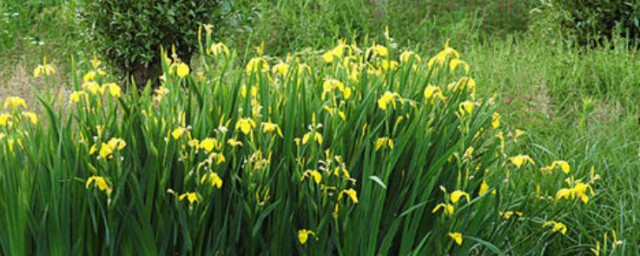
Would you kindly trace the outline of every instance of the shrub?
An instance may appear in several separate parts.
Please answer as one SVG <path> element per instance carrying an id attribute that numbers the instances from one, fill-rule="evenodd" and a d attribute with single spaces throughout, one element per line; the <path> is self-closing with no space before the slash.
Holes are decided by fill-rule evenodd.
<path id="1" fill-rule="evenodd" d="M 365 49 L 343 43 L 323 53 L 279 59 L 261 55 L 262 50 L 243 67 L 236 65 L 235 52 L 207 37 L 207 50 L 201 49 L 202 70 L 192 70 L 176 58 L 162 57 L 164 77 L 161 87 L 123 94 L 110 76 L 102 74 L 97 60 L 67 100 L 52 93 L 41 99 L 47 113 L 45 122 L 23 110 L 25 104 L 18 98 L 8 98 L 0 121 L 0 164 L 5 168 L 0 174 L 0 226 L 0 250 L 9 256 L 53 252 L 60 254 L 143 254 L 250 255 L 261 254 L 416 255 L 520 254 L 541 248 L 574 231 L 561 222 L 568 211 L 575 211 L 592 196 L 589 177 L 579 178 L 564 160 L 539 166 L 525 154 L 507 155 L 507 148 L 523 138 L 521 131 L 508 131 L 500 122 L 500 114 L 493 111 L 496 101 L 475 95 L 476 82 L 468 76 L 469 67 L 457 51 L 448 46 L 429 60 L 409 51 L 400 53 L 376 43 Z M 62 103 L 54 110 L 48 102 L 68 102 L 69 115 L 62 115 Z M 45 76 L 54 71 L 43 63 L 37 74 Z"/>
<path id="2" fill-rule="evenodd" d="M 636 1 L 618 0 L 549 0 L 543 2 L 540 8 L 535 10 L 541 11 L 537 19 L 549 28 L 559 30 L 558 32 L 565 34 L 574 39 L 581 45 L 594 45 L 602 43 L 605 40 L 609 40 L 616 35 L 621 35 L 632 39 L 636 39 L 640 38 L 640 2 Z"/>
<path id="3" fill-rule="evenodd" d="M 196 51 L 197 42 L 193 40 L 183 40 L 187 38 L 196 38 L 198 31 L 198 27 L 204 24 L 214 24 L 218 26 L 223 26 L 223 16 L 230 11 L 229 1 L 223 0 L 173 1 L 168 0 L 150 1 L 125 1 L 105 0 L 99 1 L 87 0 L 80 12 L 82 18 L 98 48 L 99 52 L 109 59 L 118 70 L 128 76 L 132 75 L 138 84 L 145 84 L 148 80 L 157 78 L 162 71 L 157 53 L 161 47 L 167 49 L 174 44 L 176 53 L 180 55 L 183 62 L 189 64 L 192 54 Z"/>

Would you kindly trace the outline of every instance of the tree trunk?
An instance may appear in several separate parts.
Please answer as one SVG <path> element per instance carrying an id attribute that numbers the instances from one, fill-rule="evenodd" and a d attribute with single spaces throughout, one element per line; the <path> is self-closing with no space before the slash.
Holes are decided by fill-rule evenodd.
<path id="1" fill-rule="evenodd" d="M 153 88 L 160 86 L 159 78 L 163 73 L 162 66 L 161 62 L 154 62 L 149 67 L 145 67 L 141 65 L 137 67 L 133 68 L 134 69 L 128 73 L 131 74 L 127 77 L 130 79 L 133 78 L 135 82 L 135 86 L 139 89 L 146 87 L 147 83 L 150 82 Z M 181 58 L 181 61 L 189 65 L 191 57 L 190 55 L 186 55 Z M 130 84 L 132 82 L 128 80 L 126 84 Z"/>

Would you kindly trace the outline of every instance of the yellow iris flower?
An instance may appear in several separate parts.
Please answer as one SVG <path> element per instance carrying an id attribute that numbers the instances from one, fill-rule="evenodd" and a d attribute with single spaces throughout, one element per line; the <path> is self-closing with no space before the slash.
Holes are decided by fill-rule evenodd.
<path id="1" fill-rule="evenodd" d="M 495 129 L 499 128 L 500 124 L 500 121 L 501 117 L 500 113 L 496 112 L 494 112 L 492 116 L 492 127 Z"/>
<path id="2" fill-rule="evenodd" d="M 583 183 L 579 180 L 576 180 L 572 188 L 564 188 L 559 190 L 556 194 L 556 200 L 561 199 L 571 199 L 578 198 L 585 204 L 587 204 L 589 200 L 589 194 L 596 195 L 592 188 L 589 184 Z"/>
<path id="3" fill-rule="evenodd" d="M 100 190 L 105 192 L 110 193 L 111 189 L 108 185 L 104 177 L 100 176 L 92 176 L 87 179 L 85 186 L 88 189 L 91 184 L 95 184 L 96 187 Z"/>
<path id="4" fill-rule="evenodd" d="M 454 214 L 455 208 L 454 206 L 450 204 L 441 203 L 435 206 L 431 213 L 436 213 L 438 210 L 442 208 L 446 216 L 450 216 Z"/>
<path id="5" fill-rule="evenodd" d="M 543 226 L 544 227 L 552 226 L 552 231 L 553 233 L 560 232 L 565 235 L 567 231 L 567 227 L 563 223 L 554 221 L 548 221 L 544 223 Z"/>
<path id="6" fill-rule="evenodd" d="M 117 84 L 113 83 L 108 83 L 102 86 L 106 88 L 107 88 L 110 95 L 111 95 L 116 98 L 121 96 L 121 89 Z"/>
<path id="7" fill-rule="evenodd" d="M 22 116 L 27 118 L 32 124 L 37 124 L 38 120 L 38 118 L 36 114 L 32 112 L 26 111 L 21 113 Z"/>
<path id="8" fill-rule="evenodd" d="M 185 133 L 189 131 L 186 128 L 182 127 L 178 127 L 171 132 L 171 136 L 176 140 L 177 140 Z"/>
<path id="9" fill-rule="evenodd" d="M 12 116 L 10 114 L 6 113 L 2 113 L 1 115 L 0 113 L 0 126 L 4 126 L 11 125 L 12 123 Z"/>
<path id="10" fill-rule="evenodd" d="M 334 79 L 327 79 L 323 84 L 323 92 L 321 96 L 322 100 L 326 99 L 326 95 L 334 90 L 336 90 L 340 91 L 345 99 L 349 99 L 352 93 L 352 92 L 351 88 L 345 86 L 341 81 Z"/>
<path id="11" fill-rule="evenodd" d="M 461 245 L 463 242 L 462 234 L 458 232 L 449 232 L 448 235 L 456 244 Z"/>
<path id="12" fill-rule="evenodd" d="M 358 203 L 357 191 L 351 188 L 350 189 L 346 189 L 340 192 L 338 198 L 340 201 L 345 193 L 351 200 L 353 202 L 356 204 Z"/>
<path id="13" fill-rule="evenodd" d="M 214 148 L 220 148 L 220 144 L 219 143 L 216 139 L 212 138 L 204 138 L 200 143 L 200 148 L 205 150 L 207 153 L 213 151 Z"/>
<path id="14" fill-rule="evenodd" d="M 88 72 L 83 76 L 83 80 L 84 82 L 88 82 L 95 81 L 96 73 L 94 71 L 90 71 Z"/>
<path id="15" fill-rule="evenodd" d="M 208 50 L 208 53 L 212 54 L 215 56 L 219 55 L 223 53 L 227 56 L 231 55 L 230 54 L 230 52 L 228 48 L 225 44 L 220 42 L 221 43 L 213 43 Z"/>
<path id="16" fill-rule="evenodd" d="M 219 165 L 227 161 L 224 155 L 220 153 L 214 153 L 216 152 L 212 153 L 211 153 L 208 158 L 209 160 L 207 161 L 215 161 L 216 165 Z"/>
<path id="17" fill-rule="evenodd" d="M 470 200 L 470 196 L 469 194 L 465 192 L 460 190 L 455 190 L 457 191 L 452 192 L 450 196 L 451 201 L 455 204 L 456 203 L 460 200 L 461 197 L 465 197 L 468 203 Z"/>
<path id="18" fill-rule="evenodd" d="M 394 147 L 394 143 L 392 139 L 388 137 L 377 138 L 375 145 L 376 149 L 377 152 L 380 148 L 384 147 L 388 147 L 389 149 L 393 149 Z"/>
<path id="19" fill-rule="evenodd" d="M 232 139 L 227 140 L 227 144 L 234 148 L 237 147 L 242 147 L 243 145 L 243 143 L 242 142 L 237 140 L 233 138 L 230 138 Z"/>
<path id="20" fill-rule="evenodd" d="M 320 184 L 322 180 L 322 175 L 319 171 L 315 170 L 309 170 L 305 171 L 303 176 L 302 179 L 303 181 L 305 177 L 310 177 L 314 180 L 316 184 Z"/>
<path id="21" fill-rule="evenodd" d="M 459 104 L 459 111 L 461 115 L 472 114 L 473 112 L 474 107 L 475 103 L 471 101 L 465 101 Z"/>
<path id="22" fill-rule="evenodd" d="M 390 104 L 395 110 L 396 106 L 396 100 L 398 100 L 402 103 L 404 104 L 404 101 L 401 96 L 397 93 L 393 93 L 389 91 L 386 91 L 380 98 L 377 103 L 378 103 L 378 107 L 383 110 L 387 110 Z"/>
<path id="23" fill-rule="evenodd" d="M 303 245 L 307 243 L 309 236 L 313 236 L 317 238 L 314 232 L 310 230 L 302 229 L 298 231 L 298 236 L 299 242 Z"/>
<path id="24" fill-rule="evenodd" d="M 400 58 L 401 62 L 404 64 L 410 62 L 412 59 L 416 61 L 416 62 L 420 62 L 421 60 L 420 56 L 411 51 L 405 51 L 401 53 Z"/>
<path id="25" fill-rule="evenodd" d="M 487 182 L 485 181 L 487 180 L 483 180 L 480 187 L 478 194 L 479 195 L 481 196 L 487 193 L 489 189 L 489 186 Z"/>
<path id="26" fill-rule="evenodd" d="M 424 97 L 426 102 L 430 102 L 437 98 L 444 102 L 446 99 L 443 94 L 441 88 L 432 85 L 428 85 L 425 89 L 424 93 Z"/>
<path id="27" fill-rule="evenodd" d="M 123 140 L 119 138 L 112 138 L 106 143 L 101 143 L 98 151 L 98 144 L 94 144 L 90 149 L 90 150 L 89 154 L 92 155 L 97 151 L 100 157 L 106 159 L 107 159 L 112 156 L 112 154 L 116 151 L 122 150 L 126 147 L 127 143 Z"/>
<path id="28" fill-rule="evenodd" d="M 42 65 L 38 65 L 34 70 L 34 77 L 37 78 L 41 76 L 42 75 L 48 76 L 56 73 L 55 69 L 50 65 L 49 66 L 46 62 L 46 57 L 43 58 L 43 63 Z"/>
<path id="29" fill-rule="evenodd" d="M 272 124 L 270 120 L 268 122 L 264 122 L 261 124 L 263 133 L 270 133 L 277 132 L 280 137 L 283 137 L 283 134 L 281 130 L 277 124 L 273 123 Z"/>
<path id="30" fill-rule="evenodd" d="M 27 106 L 25 100 L 19 97 L 8 97 L 5 101 L 4 105 L 4 109 L 6 109 L 10 108 L 14 110 L 19 108 L 21 107 L 26 108 Z"/>
<path id="31" fill-rule="evenodd" d="M 179 196 L 179 201 L 186 199 L 188 200 L 190 204 L 197 203 L 199 203 L 199 200 L 197 194 L 194 192 L 188 192 Z"/>
<path id="32" fill-rule="evenodd" d="M 272 72 L 284 76 L 287 74 L 289 67 L 289 65 L 285 63 L 279 63 L 273 66 Z"/>
<path id="33" fill-rule="evenodd" d="M 262 72 L 269 71 L 269 66 L 267 62 L 264 58 L 260 57 L 255 57 L 257 58 L 252 58 L 248 63 L 246 67 L 246 74 L 250 74 L 254 72 Z"/>
<path id="34" fill-rule="evenodd" d="M 236 129 L 240 129 L 240 131 L 246 135 L 250 133 L 253 128 L 256 128 L 256 122 L 249 118 L 243 118 L 239 120 L 238 120 L 236 124 Z"/>
<path id="35" fill-rule="evenodd" d="M 178 63 L 176 69 L 177 69 L 177 73 L 178 77 L 182 78 L 188 75 L 190 71 L 190 70 L 189 66 L 183 63 Z"/>
<path id="36" fill-rule="evenodd" d="M 540 169 L 542 170 L 540 171 L 549 173 L 551 172 L 558 167 L 566 174 L 568 174 L 570 171 L 570 166 L 568 163 L 568 162 L 560 160 L 561 161 L 555 161 L 549 166 L 547 166 Z"/>
<path id="37" fill-rule="evenodd" d="M 223 180 L 221 179 L 217 173 L 213 172 L 206 174 L 201 178 L 201 183 L 203 183 L 207 182 L 211 184 L 211 186 L 215 186 L 219 189 L 221 188 L 223 184 Z"/>
<path id="38" fill-rule="evenodd" d="M 307 144 L 313 136 L 314 141 L 315 141 L 320 145 L 322 145 L 323 139 L 323 135 L 316 131 L 310 131 L 303 136 L 302 141 L 303 144 Z"/>
<path id="39" fill-rule="evenodd" d="M 510 157 L 509 159 L 513 165 L 514 165 L 518 168 L 519 168 L 525 164 L 527 163 L 534 164 L 536 164 L 535 163 L 532 158 L 527 155 L 516 155 L 518 156 Z"/>

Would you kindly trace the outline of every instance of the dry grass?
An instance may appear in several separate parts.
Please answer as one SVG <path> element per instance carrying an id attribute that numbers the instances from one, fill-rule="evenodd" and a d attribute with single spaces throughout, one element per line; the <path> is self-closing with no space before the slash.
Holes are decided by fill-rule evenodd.
<path id="1" fill-rule="evenodd" d="M 593 114 L 596 119 L 602 124 L 613 124 L 623 116 L 623 108 L 620 102 L 614 102 L 596 101 L 594 105 Z"/>
<path id="2" fill-rule="evenodd" d="M 42 111 L 34 90 L 34 89 L 43 94 L 47 92 L 60 94 L 62 100 L 67 99 L 71 91 L 67 85 L 67 71 L 60 65 L 56 65 L 56 63 L 50 63 L 56 70 L 56 74 L 52 77 L 53 83 L 49 84 L 54 86 L 48 89 L 46 81 L 43 77 L 37 78 L 33 78 L 32 68 L 27 66 L 22 62 L 17 62 L 15 65 L 11 66 L 4 70 L 5 72 L 0 78 L 0 102 L 4 102 L 7 97 L 17 96 L 23 98 L 27 103 L 29 111 L 40 112 Z"/>
<path id="3" fill-rule="evenodd" d="M 536 86 L 537 92 L 531 96 L 531 102 L 534 108 L 534 111 L 536 111 L 540 114 L 550 119 L 552 115 L 552 100 L 549 95 L 549 91 L 547 87 L 546 82 L 543 81 Z"/>

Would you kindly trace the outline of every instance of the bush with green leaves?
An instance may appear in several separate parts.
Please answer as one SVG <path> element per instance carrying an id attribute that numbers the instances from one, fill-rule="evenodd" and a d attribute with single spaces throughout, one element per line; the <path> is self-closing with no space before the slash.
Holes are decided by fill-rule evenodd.
<path id="1" fill-rule="evenodd" d="M 221 0 L 176 1 L 166 0 L 148 1 L 87 0 L 80 10 L 80 15 L 89 29 L 89 33 L 97 44 L 99 52 L 110 60 L 116 69 L 127 76 L 132 75 L 138 84 L 144 84 L 149 79 L 155 79 L 160 75 L 161 71 L 160 61 L 156 53 L 162 48 L 166 49 L 175 45 L 175 52 L 181 57 L 182 61 L 188 64 L 197 47 L 197 41 L 192 39 L 197 37 L 201 26 L 205 24 L 214 24 L 218 26 L 224 26 L 223 17 L 232 13 L 233 1 Z"/>
<path id="2" fill-rule="evenodd" d="M 582 45 L 596 45 L 600 44 L 605 40 L 609 40 L 618 35 L 632 39 L 640 39 L 640 2 L 636 1 L 622 0 L 547 0 L 542 2 L 541 6 L 533 11 L 540 13 L 537 15 L 538 24 L 542 24 L 546 28 L 567 36 Z"/>

